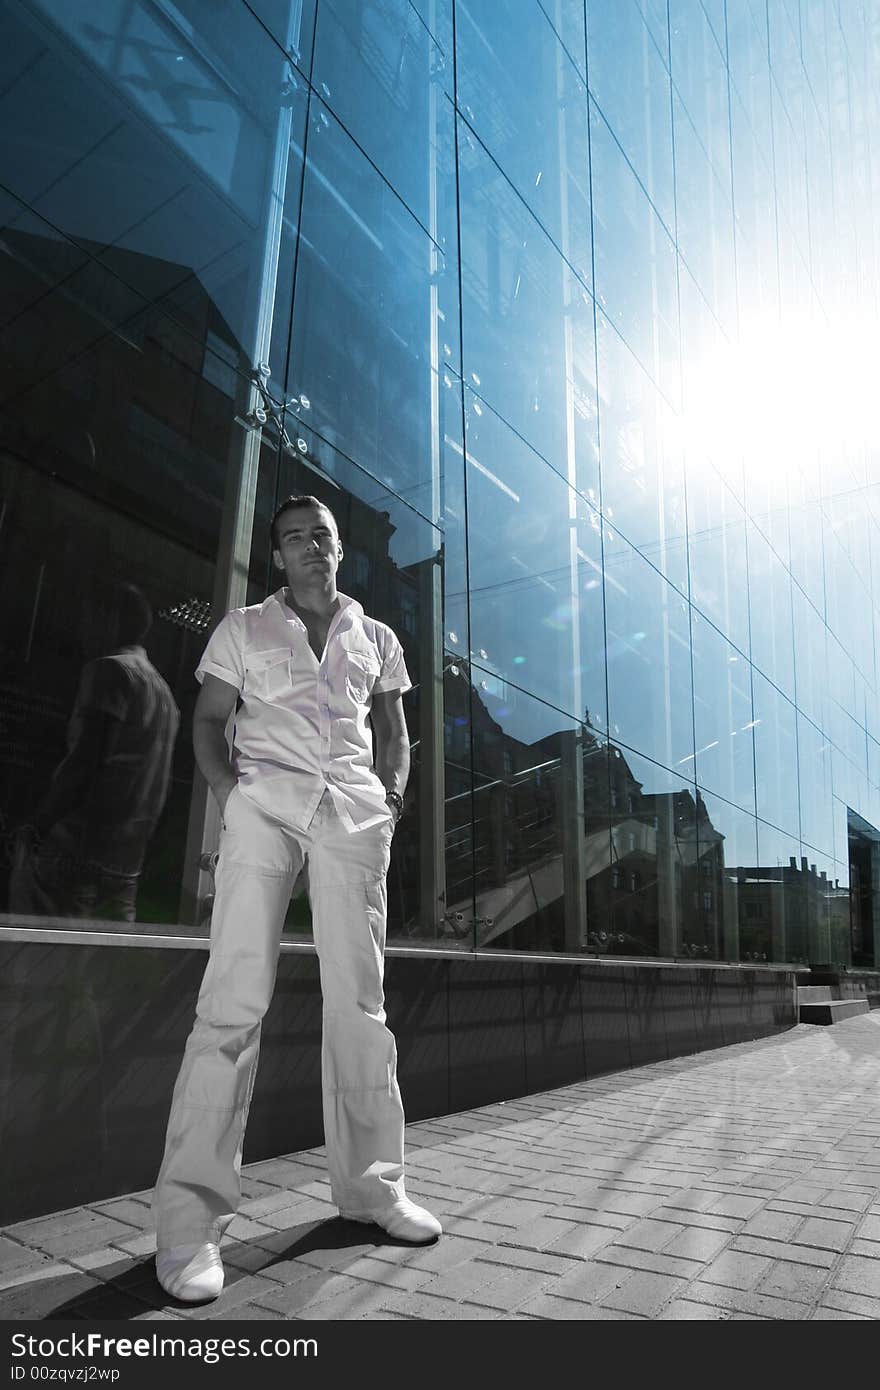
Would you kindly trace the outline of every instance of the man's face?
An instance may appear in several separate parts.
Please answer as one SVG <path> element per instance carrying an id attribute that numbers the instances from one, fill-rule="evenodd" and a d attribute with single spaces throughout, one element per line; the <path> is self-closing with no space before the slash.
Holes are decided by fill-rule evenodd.
<path id="1" fill-rule="evenodd" d="M 289 583 L 294 587 L 301 583 L 325 582 L 335 576 L 341 555 L 341 548 L 334 520 L 328 511 L 318 507 L 309 506 L 290 509 L 283 513 L 275 525 L 279 543 L 273 554 L 278 569 L 284 569 Z"/>

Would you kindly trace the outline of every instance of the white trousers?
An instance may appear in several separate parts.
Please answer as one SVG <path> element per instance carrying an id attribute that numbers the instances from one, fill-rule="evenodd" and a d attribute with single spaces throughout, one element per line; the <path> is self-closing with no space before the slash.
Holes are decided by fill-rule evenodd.
<path id="1" fill-rule="evenodd" d="M 295 831 L 272 819 L 235 787 L 226 805 L 217 872 L 209 959 L 197 1003 L 196 1016 L 174 1091 L 164 1157 L 153 1198 L 159 1247 L 219 1240 L 241 1202 L 240 1169 L 246 1121 L 257 1067 L 261 1024 L 273 994 L 281 932 L 292 890 L 305 861 L 323 1000 L 322 1075 L 324 1125 L 332 1199 L 349 1212 L 383 1207 L 403 1195 L 404 1114 L 396 1076 L 396 1046 L 385 1020 L 383 985 L 387 873 L 393 829 L 391 821 L 349 834 L 342 825 L 326 792 L 307 831 Z"/>

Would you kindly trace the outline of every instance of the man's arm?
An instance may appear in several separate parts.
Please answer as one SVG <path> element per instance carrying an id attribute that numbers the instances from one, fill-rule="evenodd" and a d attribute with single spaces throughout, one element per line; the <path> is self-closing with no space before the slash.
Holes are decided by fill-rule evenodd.
<path id="1" fill-rule="evenodd" d="M 371 714 L 375 737 L 375 770 L 387 792 L 395 792 L 402 797 L 406 787 L 410 766 L 410 754 L 409 739 L 402 703 L 402 692 L 399 689 L 373 694 Z"/>
<path id="2" fill-rule="evenodd" d="M 227 799 L 237 780 L 230 764 L 226 734 L 227 720 L 237 705 L 238 691 L 235 686 L 211 674 L 206 674 L 196 704 L 193 717 L 193 747 L 198 767 L 209 784 L 223 815 Z"/>

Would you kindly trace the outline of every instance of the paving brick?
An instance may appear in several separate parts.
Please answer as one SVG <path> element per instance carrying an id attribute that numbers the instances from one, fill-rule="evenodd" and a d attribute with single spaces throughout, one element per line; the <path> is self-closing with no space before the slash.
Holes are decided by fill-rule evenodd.
<path id="1" fill-rule="evenodd" d="M 855 1212 L 862 1212 L 869 1206 L 873 1195 L 871 1192 L 836 1188 L 835 1190 L 827 1194 L 818 1205 L 834 1209 L 848 1210 Z"/>
<path id="2" fill-rule="evenodd" d="M 517 1228 L 527 1225 L 543 1216 L 548 1206 L 546 1199 L 536 1202 L 505 1196 L 488 1199 L 480 1198 L 462 1207 L 460 1214 L 470 1216 L 476 1219 Z"/>
<path id="3" fill-rule="evenodd" d="M 336 1293 L 349 1291 L 353 1286 L 367 1287 L 340 1274 L 331 1274 L 316 1271 L 285 1285 L 272 1283 L 266 1278 L 266 1289 L 260 1294 L 259 1305 L 281 1312 L 289 1317 L 298 1315 L 313 1302 L 333 1297 Z"/>
<path id="4" fill-rule="evenodd" d="M 596 1208 L 621 1214 L 639 1216 L 655 1211 L 664 1199 L 665 1195 L 660 1193 L 654 1194 L 606 1188 L 597 1193 Z"/>
<path id="5" fill-rule="evenodd" d="M 527 1269 L 506 1270 L 498 1277 L 492 1276 L 491 1281 L 479 1289 L 471 1291 L 463 1301 L 504 1311 L 516 1308 L 522 1303 L 544 1291 L 548 1284 L 555 1282 L 555 1276 L 546 1272 Z M 428 1291 L 433 1293 L 433 1286 Z"/>
<path id="6" fill-rule="evenodd" d="M 552 1253 L 517 1247 L 511 1244 L 502 1243 L 481 1257 L 481 1262 L 511 1268 L 519 1268 L 545 1272 L 551 1275 L 561 1275 L 567 1273 L 574 1267 L 575 1261 L 571 1256 L 566 1257 Z"/>
<path id="7" fill-rule="evenodd" d="M 149 1202 L 140 1202 L 131 1197 L 121 1197 L 108 1202 L 90 1203 L 88 1207 L 99 1215 L 110 1218 L 141 1230 L 152 1229 L 153 1223 L 151 1208 Z"/>
<path id="8" fill-rule="evenodd" d="M 540 1251 L 553 1244 L 560 1238 L 570 1233 L 576 1229 L 573 1223 L 547 1216 L 543 1216 L 537 1219 L 529 1221 L 521 1227 L 511 1230 L 506 1230 L 501 1238 L 505 1244 L 511 1244 Z"/>
<path id="9" fill-rule="evenodd" d="M 683 1298 L 676 1298 L 658 1314 L 660 1320 L 730 1320 L 731 1314 L 729 1310 L 701 1303 Z"/>
<path id="10" fill-rule="evenodd" d="M 473 1260 L 465 1264 L 460 1264 L 437 1275 L 428 1287 L 432 1295 L 458 1301 L 468 1298 L 474 1299 L 476 1294 L 481 1291 L 496 1277 L 500 1277 L 504 1268 L 497 1266 L 491 1266 L 480 1261 Z"/>
<path id="11" fill-rule="evenodd" d="M 469 1238 L 444 1234 L 442 1239 L 433 1244 L 413 1247 L 407 1250 L 403 1247 L 379 1246 L 371 1254 L 372 1259 L 389 1259 L 395 1255 L 403 1255 L 408 1266 L 438 1273 L 450 1268 L 476 1260 L 495 1249 L 494 1244 Z"/>
<path id="12" fill-rule="evenodd" d="M 850 1243 L 847 1249 L 848 1254 L 865 1256 L 867 1258 L 880 1259 L 880 1242 L 863 1240 L 856 1238 Z"/>
<path id="13" fill-rule="evenodd" d="M 346 1266 L 345 1272 L 348 1276 L 379 1284 L 383 1286 L 408 1291 L 418 1289 L 436 1278 L 432 1271 L 404 1266 L 396 1266 L 383 1261 L 361 1258 Z"/>
<path id="14" fill-rule="evenodd" d="M 102 1247 L 100 1249 L 69 1257 L 67 1262 L 81 1270 L 93 1273 L 103 1280 L 120 1276 L 134 1268 L 138 1262 L 135 1256 L 123 1253 L 117 1247 Z"/>
<path id="15" fill-rule="evenodd" d="M 614 1241 L 615 1246 L 633 1247 L 642 1250 L 659 1251 L 668 1246 L 675 1236 L 683 1232 L 685 1228 L 681 1225 L 666 1221 L 646 1219 L 637 1223 L 625 1232 L 616 1237 Z"/>
<path id="16" fill-rule="evenodd" d="M 658 1211 L 657 1215 L 690 1229 L 703 1229 L 727 1233 L 729 1235 L 736 1233 L 743 1228 L 744 1222 L 740 1219 L 727 1217 L 716 1214 L 677 1208 L 668 1204 Z"/>
<path id="17" fill-rule="evenodd" d="M 519 1312 L 549 1320 L 626 1320 L 636 1316 L 620 1309 L 591 1305 L 551 1293 L 543 1294 L 521 1306 Z"/>
<path id="18" fill-rule="evenodd" d="M 61 1259 L 70 1254 L 86 1252 L 118 1240 L 131 1238 L 137 1231 L 130 1225 L 84 1208 L 12 1227 L 11 1234 L 24 1243 Z"/>
<path id="19" fill-rule="evenodd" d="M 844 1290 L 829 1288 L 823 1293 L 821 1302 L 823 1307 L 830 1308 L 853 1313 L 872 1320 L 880 1320 L 880 1298 L 872 1298 L 868 1296 Z"/>
<path id="20" fill-rule="evenodd" d="M 854 1222 L 840 1221 L 824 1218 L 812 1217 L 806 1219 L 797 1231 L 796 1238 L 797 1243 L 819 1247 L 838 1252 L 845 1250 L 851 1239 L 854 1229 Z"/>
<path id="21" fill-rule="evenodd" d="M 747 1219 L 760 1209 L 763 1204 L 762 1198 L 731 1194 L 715 1195 L 715 1198 L 705 1210 L 712 1213 L 731 1217 Z"/>
<path id="22" fill-rule="evenodd" d="M 602 1301 L 602 1307 L 609 1307 L 651 1318 L 682 1289 L 685 1281 L 665 1274 L 640 1271 L 631 1276 L 617 1289 L 608 1294 Z"/>
<path id="23" fill-rule="evenodd" d="M 255 1304 L 262 1304 L 265 1296 L 273 1294 L 279 1287 L 261 1276 L 235 1271 L 227 1271 L 227 1279 L 223 1290 L 216 1301 L 206 1304 L 198 1304 L 186 1309 L 187 1317 L 198 1321 L 224 1317 L 236 1309 Z M 172 1301 L 170 1306 L 177 1307 L 176 1301 Z"/>
<path id="24" fill-rule="evenodd" d="M 870 1320 L 859 1314 L 837 1310 L 826 1307 L 819 1307 L 812 1312 L 811 1320 Z"/>
<path id="25" fill-rule="evenodd" d="M 572 1271 L 556 1280 L 552 1287 L 552 1295 L 588 1303 L 598 1303 L 609 1293 L 623 1283 L 630 1271 L 610 1264 L 600 1264 L 595 1261 L 589 1261 L 575 1267 Z"/>
<path id="26" fill-rule="evenodd" d="M 855 1234 L 862 1239 L 876 1241 L 880 1242 L 880 1215 L 867 1215 L 856 1227 Z"/>
<path id="27" fill-rule="evenodd" d="M 726 1310 L 731 1314 L 744 1314 L 751 1318 L 762 1318 L 779 1321 L 804 1320 L 808 1305 L 752 1291 L 727 1288 L 717 1285 L 706 1284 L 701 1281 L 695 1281 L 687 1287 L 687 1298 Z"/>
<path id="28" fill-rule="evenodd" d="M 615 1229 L 606 1226 L 581 1224 L 563 1235 L 551 1245 L 547 1247 L 547 1253 L 584 1259 L 588 1258 L 609 1243 L 613 1238 Z"/>
<path id="29" fill-rule="evenodd" d="M 501 1316 L 500 1310 L 466 1303 L 457 1303 L 422 1290 L 412 1294 L 403 1294 L 393 1291 L 386 1291 L 382 1296 L 378 1305 L 379 1312 L 393 1312 L 407 1318 L 422 1320 L 498 1320 Z"/>
<path id="30" fill-rule="evenodd" d="M 632 1215 L 612 1212 L 595 1207 L 582 1207 L 573 1204 L 568 1206 L 551 1208 L 548 1212 L 548 1216 L 568 1221 L 574 1225 L 605 1226 L 610 1232 L 629 1229 L 635 1219 Z"/>
<path id="31" fill-rule="evenodd" d="M 748 1220 L 742 1228 L 742 1234 L 773 1239 L 784 1240 L 791 1238 L 805 1219 L 797 1213 L 766 1209 L 758 1212 Z"/>
<path id="32" fill-rule="evenodd" d="M 156 1248 L 156 1238 L 154 1233 L 146 1232 L 141 1235 L 124 1240 L 114 1240 L 113 1244 L 121 1251 L 136 1256 L 143 1256 L 154 1255 Z"/>
<path id="33" fill-rule="evenodd" d="M 664 1253 L 706 1263 L 714 1259 L 731 1239 L 729 1232 L 693 1227 L 680 1229 L 680 1233 L 664 1248 Z"/>
<path id="34" fill-rule="evenodd" d="M 381 1286 L 351 1280 L 349 1287 L 341 1288 L 331 1293 L 329 1289 L 310 1303 L 302 1310 L 304 1321 L 322 1321 L 355 1320 L 370 1317 L 375 1309 L 381 1306 L 387 1291 Z"/>
<path id="35" fill-rule="evenodd" d="M 834 1275 L 833 1282 L 834 1288 L 861 1294 L 874 1298 L 880 1298 L 880 1261 L 860 1256 L 844 1256 Z"/>
<path id="36" fill-rule="evenodd" d="M 656 1252 L 619 1246 L 615 1243 L 600 1250 L 595 1257 L 597 1262 L 610 1264 L 622 1268 L 652 1272 L 683 1278 L 693 1277 L 702 1271 L 702 1263 L 693 1260 L 669 1255 L 665 1252 Z"/>
<path id="37" fill-rule="evenodd" d="M 51 1257 L 37 1250 L 2 1237 L 0 1237 L 0 1287 L 4 1287 L 7 1281 L 14 1281 L 19 1272 L 44 1269 L 54 1263 Z"/>
<path id="38" fill-rule="evenodd" d="M 827 1269 L 779 1259 L 759 1285 L 759 1292 L 795 1301 L 815 1303 L 829 1280 L 829 1273 Z"/>
<path id="39" fill-rule="evenodd" d="M 731 1289 L 748 1290 L 754 1288 L 771 1267 L 772 1260 L 743 1252 L 734 1252 L 727 1250 L 703 1271 L 702 1278 L 704 1282 L 717 1284 Z"/>
<path id="40" fill-rule="evenodd" d="M 827 1269 L 831 1268 L 837 1259 L 833 1251 L 788 1242 L 774 1241 L 756 1237 L 750 1237 L 743 1234 L 734 1238 L 729 1246 L 730 1250 L 765 1256 L 770 1259 L 786 1259 L 796 1263 Z"/>
<path id="41" fill-rule="evenodd" d="M 50 1316 L 68 1315 L 86 1294 L 101 1290 L 102 1286 L 98 1279 L 63 1262 L 54 1262 L 36 1271 L 31 1269 L 13 1286 L 0 1293 L 0 1321 L 45 1319 Z"/>

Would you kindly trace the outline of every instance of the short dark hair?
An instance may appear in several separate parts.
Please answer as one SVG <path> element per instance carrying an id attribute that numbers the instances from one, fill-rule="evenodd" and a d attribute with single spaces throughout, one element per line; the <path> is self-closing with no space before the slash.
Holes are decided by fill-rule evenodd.
<path id="1" fill-rule="evenodd" d="M 275 511 L 270 524 L 270 535 L 273 549 L 277 549 L 279 545 L 279 539 L 277 531 L 277 524 L 283 514 L 290 510 L 294 510 L 315 507 L 328 513 L 332 519 L 338 535 L 339 527 L 335 516 L 329 506 L 313 495 L 291 495 L 282 501 Z"/>

